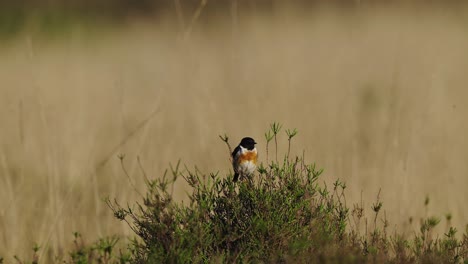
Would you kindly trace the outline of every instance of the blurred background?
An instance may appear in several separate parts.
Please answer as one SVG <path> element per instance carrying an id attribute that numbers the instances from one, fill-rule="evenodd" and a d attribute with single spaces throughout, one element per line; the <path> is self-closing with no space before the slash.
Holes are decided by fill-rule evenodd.
<path id="1" fill-rule="evenodd" d="M 338 178 L 347 182 L 347 206 L 362 201 L 369 217 L 378 191 L 391 229 L 410 235 L 419 230 L 420 217 L 437 216 L 444 220 L 438 229 L 441 235 L 449 223 L 464 231 L 468 220 L 468 142 L 465 137 L 468 126 L 468 74 L 468 9 L 459 1 L 317 1 L 219 0 L 215 1 L 157 0 L 44 1 L 23 0 L 0 4 L 0 255 L 10 260 L 13 255 L 28 256 L 35 242 L 41 246 L 40 255 L 48 257 L 67 253 L 72 246 L 73 232 L 79 232 L 90 242 L 107 235 L 132 236 L 127 226 L 115 219 L 102 199 L 109 196 L 123 204 L 132 204 L 140 198 L 124 173 L 117 155 L 125 154 L 124 164 L 137 191 L 145 193 L 144 180 L 138 160 L 150 178 L 161 177 L 169 166 L 179 160 L 188 167 L 227 175 L 231 170 L 227 149 L 217 135 L 227 133 L 234 147 L 244 135 L 257 139 L 261 162 L 265 162 L 265 133 L 273 121 L 281 122 L 284 128 L 297 128 L 299 132 L 292 144 L 292 152 L 324 169 L 323 182 L 329 184 Z M 281 132 L 278 154 L 281 158 L 288 151 L 286 134 Z M 182 183 L 175 188 L 176 197 L 183 199 L 186 189 Z M 444 221 L 446 214 L 453 215 L 450 223 Z M 428 196 L 430 202 L 426 208 L 423 203 Z"/>

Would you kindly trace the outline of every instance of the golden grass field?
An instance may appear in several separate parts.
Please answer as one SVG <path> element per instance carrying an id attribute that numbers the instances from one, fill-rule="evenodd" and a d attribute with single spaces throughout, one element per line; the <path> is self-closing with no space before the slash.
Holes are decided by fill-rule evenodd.
<path id="1" fill-rule="evenodd" d="M 265 161 L 264 134 L 273 120 L 284 124 L 283 128 L 297 128 L 299 133 L 292 143 L 292 153 L 302 155 L 325 170 L 323 180 L 329 184 L 338 177 L 348 183 L 347 205 L 360 201 L 361 193 L 368 216 L 379 189 L 390 227 L 408 234 L 418 230 L 418 218 L 426 216 L 452 214 L 452 224 L 462 229 L 468 224 L 468 142 L 466 138 L 468 126 L 468 48 L 468 27 L 467 12 L 435 8 L 424 10 L 410 9 L 379 9 L 353 12 L 333 11 L 302 15 L 284 13 L 240 18 L 235 26 L 228 19 L 209 24 L 195 24 L 190 35 L 183 36 L 173 20 L 137 22 L 102 32 L 75 27 L 57 40 L 26 32 L 0 47 L 0 255 L 9 259 L 14 255 L 29 256 L 35 241 L 41 246 L 43 255 L 67 253 L 72 244 L 72 232 L 79 231 L 88 242 L 107 235 L 132 235 L 125 224 L 116 220 L 101 198 L 115 198 L 123 204 L 134 202 L 138 197 L 121 168 L 117 154 L 125 153 L 124 163 L 139 191 L 144 192 L 144 182 L 137 160 L 139 156 L 149 177 L 160 177 L 170 164 L 180 160 L 190 168 L 197 166 L 201 171 L 227 173 L 231 170 L 226 148 L 217 135 L 227 133 L 233 146 L 245 135 L 257 139 L 261 161 Z M 287 150 L 286 136 L 282 131 L 278 153 L 282 156 Z M 182 198 L 186 192 L 182 185 L 174 191 Z M 426 195 L 431 199 L 427 209 L 423 206 Z M 409 225 L 410 216 L 417 220 Z M 443 219 L 440 232 L 446 227 Z"/>

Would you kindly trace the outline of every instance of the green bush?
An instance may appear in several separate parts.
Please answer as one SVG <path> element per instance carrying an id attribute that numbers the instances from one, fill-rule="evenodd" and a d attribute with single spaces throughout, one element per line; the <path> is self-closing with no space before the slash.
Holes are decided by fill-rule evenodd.
<path id="1" fill-rule="evenodd" d="M 266 166 L 259 164 L 257 176 L 249 177 L 238 183 L 232 182 L 232 174 L 224 178 L 216 174 L 204 175 L 197 170 L 181 169 L 179 163 L 161 178 L 147 181 L 148 191 L 142 203 L 135 206 L 122 207 L 116 202 L 106 201 L 117 218 L 126 221 L 138 237 L 131 244 L 131 263 L 140 263 L 261 262 L 338 262 L 342 263 L 383 262 L 409 263 L 416 262 L 433 263 L 466 261 L 468 256 L 468 237 L 465 233 L 460 241 L 455 238 L 456 229 L 451 228 L 444 238 L 431 239 L 431 230 L 439 223 L 435 217 L 423 220 L 420 234 L 416 234 L 412 242 L 396 234 L 391 236 L 387 235 L 388 222 L 384 221 L 383 228 L 378 228 L 377 221 L 382 205 L 378 197 L 372 208 L 374 215 L 374 229 L 368 234 L 361 236 L 356 228 L 349 225 L 352 219 L 359 222 L 363 215 L 364 208 L 356 204 L 352 211 L 346 206 L 345 193 L 346 185 L 338 180 L 330 188 L 318 182 L 322 171 L 298 157 L 289 160 L 289 151 L 281 163 L 273 161 Z M 191 187 L 188 204 L 174 202 L 172 194 L 174 183 L 181 176 Z M 280 124 L 273 124 L 270 132 L 265 134 L 267 143 L 276 138 L 281 128 Z M 298 132 L 287 130 L 289 143 Z M 229 147 L 228 137 L 222 137 Z"/>
<path id="2" fill-rule="evenodd" d="M 333 191 L 333 195 L 325 188 L 318 187 L 317 181 L 321 172 L 316 170 L 314 166 L 306 165 L 299 159 L 291 163 L 286 162 L 281 167 L 273 165 L 268 169 L 263 169 L 259 179 L 249 178 L 238 184 L 233 183 L 232 178 L 222 179 L 216 175 L 205 176 L 195 172 L 186 171 L 182 176 L 194 190 L 189 196 L 190 203 L 187 205 L 174 203 L 168 187 L 181 175 L 177 166 L 170 180 L 165 177 L 148 183 L 148 193 L 142 205 L 138 204 L 138 209 L 123 208 L 114 203 L 109 204 L 119 219 L 131 219 L 129 224 L 142 241 L 134 241 L 135 250 L 134 261 L 138 263 L 158 263 L 204 262 L 217 259 L 229 262 L 238 261 L 283 261 L 299 252 L 306 250 L 316 250 L 326 245 L 334 246 L 344 239 L 348 211 L 339 200 L 338 190 L 342 185 L 337 184 Z"/>

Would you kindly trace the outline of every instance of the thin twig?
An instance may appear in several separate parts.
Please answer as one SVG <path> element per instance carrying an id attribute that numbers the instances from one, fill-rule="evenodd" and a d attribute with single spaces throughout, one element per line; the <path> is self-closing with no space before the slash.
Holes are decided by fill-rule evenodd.
<path id="1" fill-rule="evenodd" d="M 269 146 L 269 141 L 267 141 L 266 146 L 266 163 L 268 166 L 269 162 L 269 156 L 268 152 Z"/>
<path id="2" fill-rule="evenodd" d="M 229 142 L 229 138 L 226 134 L 223 136 L 219 135 L 219 138 L 227 145 L 229 153 L 228 153 L 231 164 L 233 160 L 231 159 L 233 158 L 231 154 L 232 154 L 232 150 L 231 146 Z"/>
<path id="3" fill-rule="evenodd" d="M 142 173 L 144 178 L 145 178 L 146 182 L 149 183 L 149 178 L 148 178 L 146 173 L 141 163 L 140 157 L 138 155 L 137 157 L 137 162 L 140 169 Z"/>
<path id="4" fill-rule="evenodd" d="M 128 180 L 130 184 L 139 195 L 143 198 L 143 195 L 141 194 L 133 183 L 130 176 L 125 167 L 124 164 L 123 159 L 124 161 L 125 155 L 119 155 L 119 158 L 121 163 L 121 167 Z"/>
<path id="5" fill-rule="evenodd" d="M 278 163 L 277 153 L 278 153 L 277 138 L 276 134 L 274 135 L 275 145 L 275 155 L 276 163 Z"/>

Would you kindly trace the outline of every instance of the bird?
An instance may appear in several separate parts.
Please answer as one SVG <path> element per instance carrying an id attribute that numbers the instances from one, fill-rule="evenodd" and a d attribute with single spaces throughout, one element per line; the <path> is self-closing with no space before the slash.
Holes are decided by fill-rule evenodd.
<path id="1" fill-rule="evenodd" d="M 254 144 L 257 144 L 253 138 L 249 137 L 244 137 L 239 144 L 232 153 L 232 160 L 234 172 L 235 172 L 233 180 L 234 182 L 238 181 L 240 175 L 242 177 L 249 175 L 252 175 L 255 171 L 258 157 L 257 150 Z"/>

